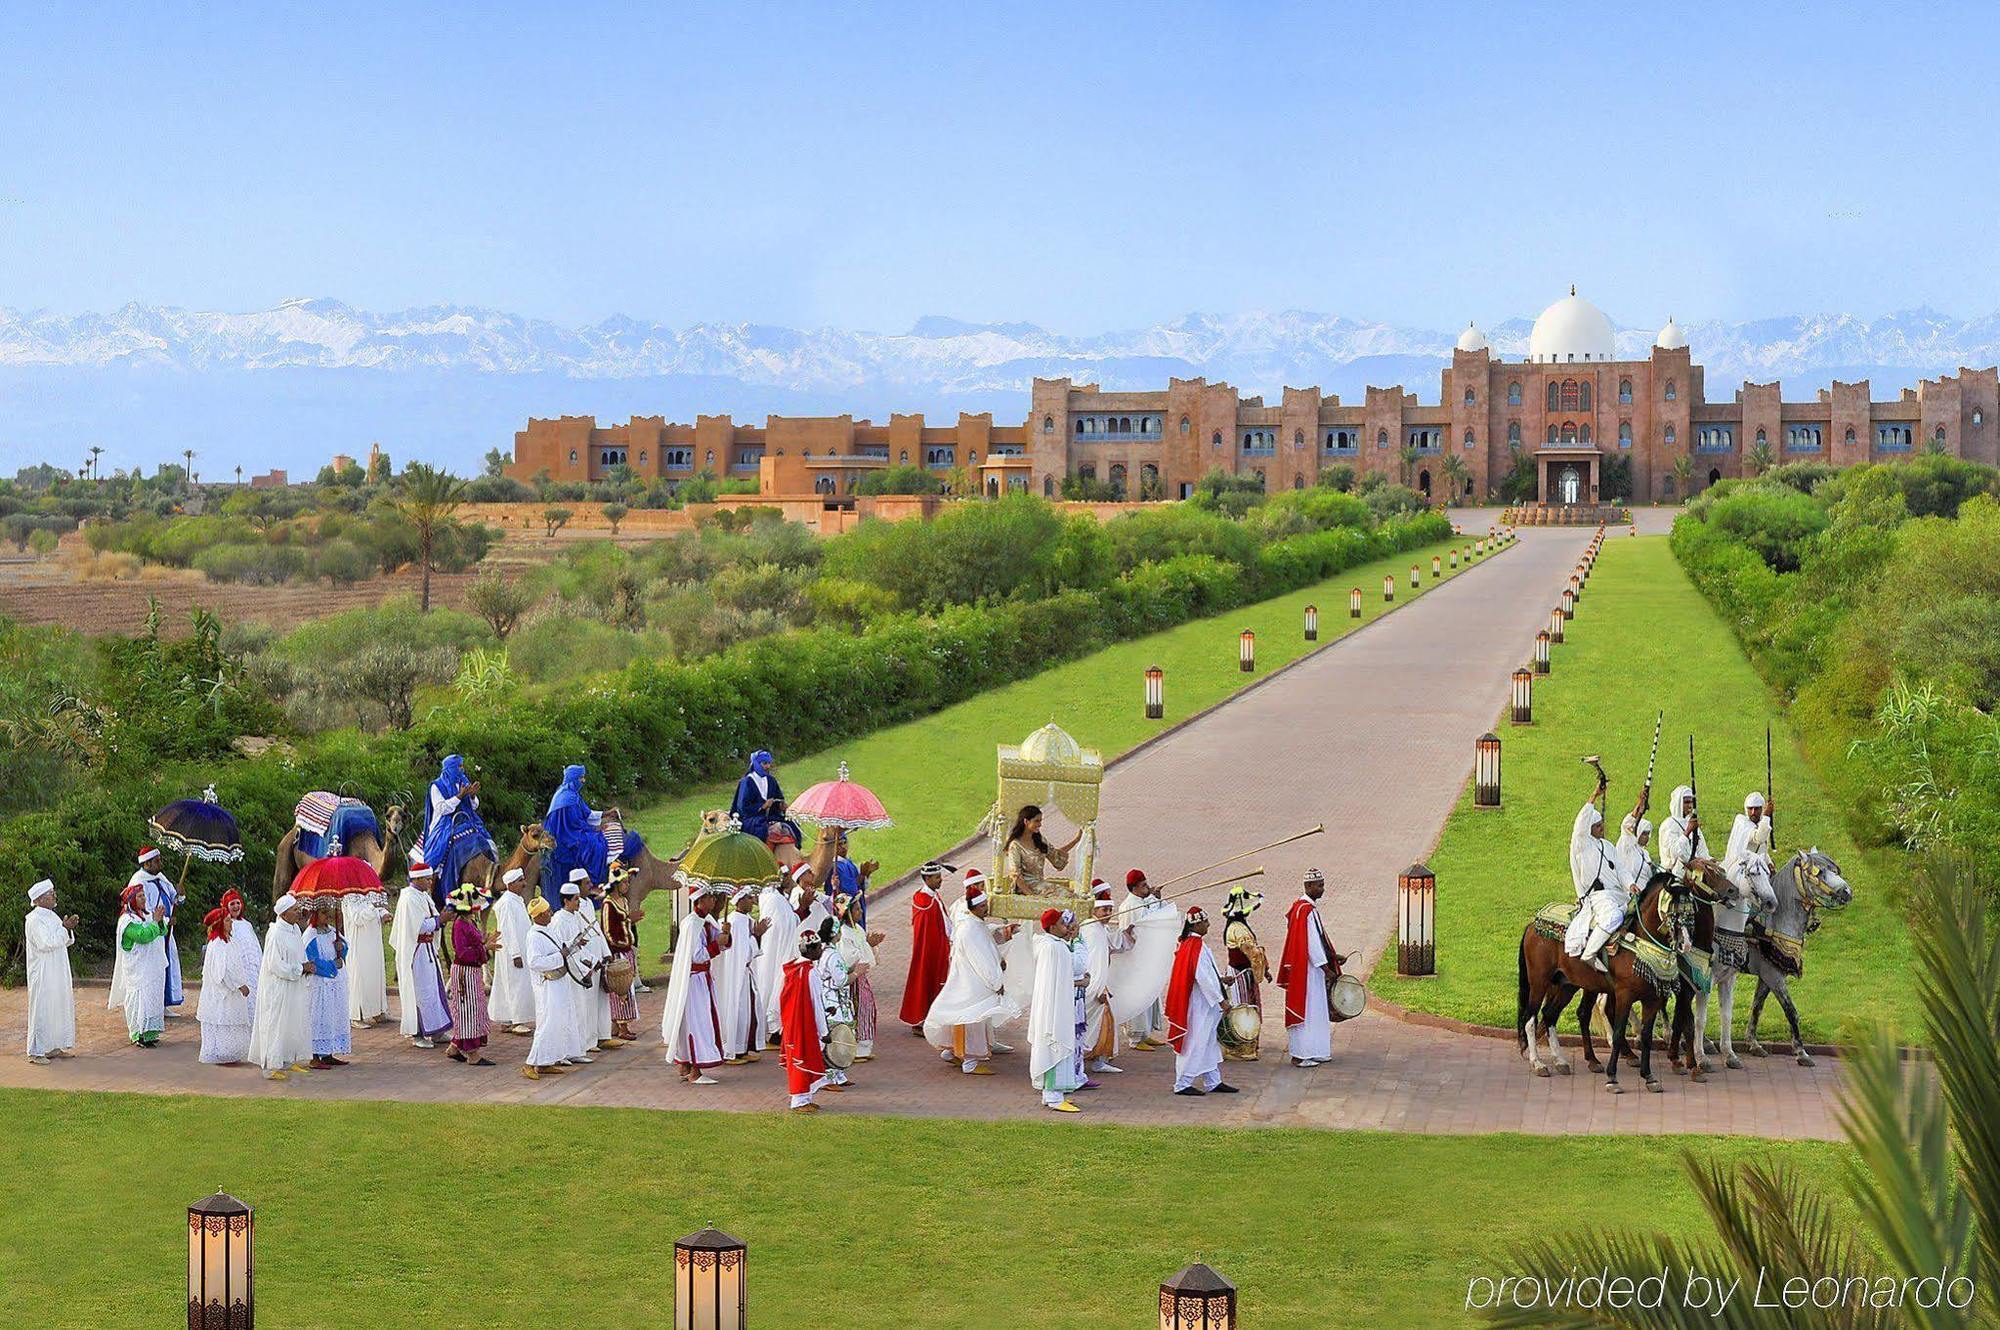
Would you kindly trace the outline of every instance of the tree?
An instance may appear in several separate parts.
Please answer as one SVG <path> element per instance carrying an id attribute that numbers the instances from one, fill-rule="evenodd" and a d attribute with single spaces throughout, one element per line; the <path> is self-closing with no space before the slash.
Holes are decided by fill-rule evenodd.
<path id="1" fill-rule="evenodd" d="M 242 485 L 242 466 L 237 464 L 234 468 L 235 479 L 238 486 Z"/>
<path id="2" fill-rule="evenodd" d="M 511 455 L 498 448 L 488 449 L 484 459 L 484 475 L 490 478 L 499 478 L 504 476 L 506 467 L 513 461 Z"/>
<path id="3" fill-rule="evenodd" d="M 413 720 L 415 694 L 422 685 L 447 683 L 455 676 L 459 655 L 447 648 L 415 646 L 397 641 L 374 644 L 344 664 L 335 683 L 337 692 L 356 703 L 367 702 L 381 708 L 386 725 L 398 731 L 409 730 Z"/>
<path id="4" fill-rule="evenodd" d="M 465 482 L 447 472 L 413 461 L 406 468 L 401 481 L 401 491 L 393 501 L 394 509 L 416 528 L 422 584 L 420 599 L 420 610 L 429 612 L 431 599 L 431 577 L 438 534 L 464 500 Z"/>
<path id="5" fill-rule="evenodd" d="M 1693 468 L 1691 459 L 1684 454 L 1676 457 L 1672 465 L 1672 474 L 1675 480 L 1676 492 L 1683 500 L 1688 497 Z"/>
<path id="6" fill-rule="evenodd" d="M 1351 492 L 1355 486 L 1356 474 L 1354 466 L 1347 463 L 1337 463 L 1322 470 L 1318 478 L 1318 486 L 1342 492 Z"/>
<path id="7" fill-rule="evenodd" d="M 600 511 L 610 524 L 612 536 L 616 537 L 621 523 L 630 511 L 629 507 L 622 503 L 615 502 L 605 504 Z"/>
<path id="8" fill-rule="evenodd" d="M 1632 497 L 1632 471 L 1630 455 L 1621 452 L 1606 455 L 1603 460 L 1599 483 L 1599 497 L 1606 502 L 1618 502 L 1627 500 Z"/>
<path id="9" fill-rule="evenodd" d="M 1771 467 L 1775 461 L 1775 455 L 1768 441 L 1760 438 L 1753 443 L 1746 455 L 1746 459 L 1754 474 L 1760 475 Z"/>
<path id="10" fill-rule="evenodd" d="M 93 478 L 101 479 L 98 460 L 104 450 L 101 446 L 94 445 L 88 450 L 91 460 L 91 473 Z"/>
<path id="11" fill-rule="evenodd" d="M 547 536 L 552 539 L 557 531 L 566 525 L 574 515 L 571 509 L 559 507 L 544 508 L 541 514 Z"/>
<path id="12" fill-rule="evenodd" d="M 1406 444 L 1398 450 L 1397 455 L 1400 467 L 1401 484 L 1410 486 L 1420 455 L 1415 446 Z"/>
<path id="13" fill-rule="evenodd" d="M 1762 1282 L 1768 1299 L 1732 1303 L 1734 1326 L 1926 1327 L 1991 1326 L 2000 1265 L 2000 1044 L 1995 1041 L 1995 1012 L 2000 1009 L 2000 937 L 1990 925 L 1984 893 L 1972 870 L 1957 862 L 1932 862 L 1914 887 L 1922 919 L 1911 927 L 1931 1061 L 1904 1060 L 1891 1035 L 1877 1026 L 1844 1061 L 1847 1094 L 1841 1120 L 1856 1159 L 1844 1182 L 1859 1223 L 1841 1218 L 1836 1196 L 1787 1165 L 1756 1162 L 1729 1168 L 1689 1151 L 1681 1162 L 1717 1231 L 1712 1241 L 1692 1243 L 1660 1235 L 1591 1231 L 1546 1238 L 1527 1247 L 1511 1270 L 1550 1286 L 1582 1270 L 1637 1282 L 1669 1269 Z M 1495 1305 L 1487 1314 L 1494 1325 L 1544 1327 L 1676 1327 L 1710 1323 L 1710 1312 L 1685 1305 L 1670 1292 L 1652 1308 L 1566 1310 L 1545 1305 Z M 1792 1278 L 1811 1282 L 1827 1275 L 1841 1280 L 1838 1306 L 1816 1303 L 1810 1317 L 1779 1303 L 1774 1293 Z M 1953 1293 L 1918 1303 L 1907 1299 L 1914 1281 L 1938 1281 Z M 1885 1288 L 1904 1296 L 1891 1304 L 1866 1296 Z M 1848 1291 L 1850 1280 L 1861 1280 L 1862 1298 Z"/>
<path id="14" fill-rule="evenodd" d="M 1460 502 L 1465 490 L 1465 483 L 1471 473 L 1463 458 L 1456 454 L 1447 454 L 1441 464 L 1441 471 L 1448 484 L 1447 502 L 1454 506 Z"/>
<path id="15" fill-rule="evenodd" d="M 195 454 L 193 450 L 187 448 L 183 454 L 186 461 L 186 469 L 184 473 L 184 490 L 191 492 L 193 480 L 192 464 Z"/>
<path id="16" fill-rule="evenodd" d="M 467 593 L 467 605 L 487 622 L 497 638 L 503 642 L 520 620 L 540 599 L 538 588 L 525 579 L 509 579 L 490 568 L 474 580 Z"/>

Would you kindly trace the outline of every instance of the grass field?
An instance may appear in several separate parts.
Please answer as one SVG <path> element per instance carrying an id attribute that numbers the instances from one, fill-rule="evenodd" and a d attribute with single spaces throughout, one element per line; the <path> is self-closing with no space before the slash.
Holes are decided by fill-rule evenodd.
<path id="1" fill-rule="evenodd" d="M 886 832 L 856 833 L 854 858 L 881 860 L 884 882 L 973 833 L 995 797 L 997 744 L 1017 743 L 1053 717 L 1085 746 L 1099 749 L 1108 760 L 1297 658 L 1409 602 L 1408 568 L 1421 566 L 1424 593 L 1433 587 L 1429 561 L 1452 546 L 1442 543 L 1357 567 L 1317 586 L 1099 651 L 922 718 L 817 752 L 786 740 L 788 734 L 810 735 L 810 717 L 773 722 L 771 741 L 783 787 L 795 797 L 816 781 L 833 778 L 839 761 L 848 761 L 852 777 L 879 794 L 897 825 Z M 734 781 L 652 806 L 634 815 L 636 824 L 662 853 L 674 852 L 695 832 L 701 810 L 730 805 Z M 1165 672 L 1165 717 L 1148 721 L 1143 714 L 1142 675 L 1154 663 Z M 1238 666 L 1238 634 L 1247 627 L 1256 634 L 1258 673 L 1244 675 Z M 1302 610 L 1310 603 L 1319 606 L 1319 644 L 1303 641 Z M 1379 589 L 1384 573 L 1397 575 L 1397 600 L 1385 606 Z M 1363 618 L 1348 618 L 1349 590 L 1363 588 Z M 1442 581 L 1469 571 L 1463 563 L 1456 574 L 1446 567 Z"/>
<path id="2" fill-rule="evenodd" d="M 1264 1330 L 1463 1325 L 1466 1279 L 1509 1271 L 1510 1244 L 1572 1223 L 1700 1233 L 1704 1221 L 1676 1163 L 1684 1148 L 1733 1159 L 1784 1160 L 1831 1184 L 1851 1156 L 1844 1146 L 1721 1140 L 1419 1136 L 1000 1124 L 526 1107 L 287 1103 L 0 1091 L 4 1323 L 140 1330 L 184 1321 L 185 1205 L 221 1185 L 257 1208 L 258 1311 L 271 1326 L 664 1326 L 672 1319 L 671 1241 L 712 1221 L 748 1242 L 752 1325 L 1132 1327 L 1153 1324 L 1156 1283 L 1193 1258 L 1205 1259 L 1239 1284 L 1242 1324 Z M 1557 1177 L 1585 1206 L 1548 1205 L 1542 1180 Z"/>
<path id="3" fill-rule="evenodd" d="M 1843 828 L 1841 811 L 1811 775 L 1778 701 L 1762 683 L 1725 626 L 1683 574 L 1662 537 L 1608 538 L 1563 646 L 1552 648 L 1553 672 L 1535 682 L 1533 726 L 1496 726 L 1503 740 L 1503 808 L 1476 811 L 1465 792 L 1428 863 L 1436 875 L 1438 975 L 1411 981 L 1378 971 L 1375 992 L 1399 1004 L 1485 1024 L 1511 1026 L 1514 1014 L 1516 957 L 1521 930 L 1538 905 L 1571 896 L 1566 847 L 1572 820 L 1593 782 L 1579 756 L 1598 752 L 1612 778 L 1606 822 L 1611 838 L 1639 791 L 1657 710 L 1666 712 L 1651 820 L 1663 822 L 1671 789 L 1687 781 L 1687 735 L 1695 734 L 1704 828 L 1712 853 L 1722 855 L 1734 813 L 1749 790 L 1765 789 L 1765 724 L 1772 724 L 1779 857 L 1815 844 L 1838 861 L 1857 893 L 1850 909 L 1830 916 L 1808 945 L 1805 974 L 1793 987 L 1808 1040 L 1834 1041 L 1858 1021 L 1880 1018 L 1906 1040 L 1920 1036 L 1919 1007 L 1910 974 L 1911 950 L 1892 861 L 1864 859 Z M 1776 1002 L 1767 1004 L 1762 1034 L 1789 1038 Z M 1750 988 L 1742 986 L 1737 997 L 1737 1034 L 1749 1019 Z"/>

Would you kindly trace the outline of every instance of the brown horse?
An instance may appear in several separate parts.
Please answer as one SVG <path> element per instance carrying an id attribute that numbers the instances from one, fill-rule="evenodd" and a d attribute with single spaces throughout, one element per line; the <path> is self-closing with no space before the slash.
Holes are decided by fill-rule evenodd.
<path id="1" fill-rule="evenodd" d="M 400 850 L 400 833 L 404 825 L 405 809 L 400 803 L 387 806 L 382 823 L 383 833 L 381 837 L 369 832 L 362 832 L 342 848 L 343 854 L 364 860 L 386 881 L 392 852 Z M 282 837 L 275 850 L 273 902 L 288 892 L 297 875 L 316 858 L 297 850 L 298 827 L 294 824 Z"/>
<path id="2" fill-rule="evenodd" d="M 1631 947 L 1622 947 L 1606 960 L 1608 973 L 1567 954 L 1561 937 L 1548 938 L 1531 922 L 1524 931 L 1517 966 L 1517 1045 L 1538 1076 L 1572 1071 L 1561 1050 L 1556 1028 L 1562 1012 L 1579 992 L 1608 998 L 1611 1049 L 1605 1088 L 1612 1093 L 1624 1092 L 1618 1081 L 1619 1055 L 1633 1056 L 1627 1035 L 1628 1016 L 1636 1004 L 1641 1010 L 1641 1043 L 1638 1059 L 1640 1074 L 1649 1091 L 1662 1089 L 1650 1067 L 1655 1025 L 1668 994 L 1652 985 L 1639 968 Z M 1672 949 L 1673 942 L 1663 917 L 1663 902 L 1688 890 L 1668 873 L 1656 874 L 1628 916 L 1627 925 L 1644 938 Z M 1541 1035 L 1546 1032 L 1550 1063 L 1541 1058 Z"/>

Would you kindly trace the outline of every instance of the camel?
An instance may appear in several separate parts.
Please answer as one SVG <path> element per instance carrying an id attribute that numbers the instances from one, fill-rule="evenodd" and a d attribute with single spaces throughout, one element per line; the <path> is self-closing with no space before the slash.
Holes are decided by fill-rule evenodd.
<path id="1" fill-rule="evenodd" d="M 521 824 L 516 846 L 504 862 L 496 865 L 491 855 L 481 853 L 468 860 L 462 872 L 463 880 L 480 882 L 490 891 L 497 891 L 502 876 L 508 870 L 521 869 L 532 884 L 539 885 L 541 855 L 555 844 L 540 822 Z"/>
<path id="2" fill-rule="evenodd" d="M 386 839 L 380 839 L 374 834 L 364 832 L 342 847 L 345 855 L 365 860 L 386 882 L 391 852 L 401 850 L 399 839 L 405 818 L 405 809 L 400 803 L 387 806 L 381 823 Z M 295 848 L 300 829 L 295 825 L 289 828 L 276 847 L 273 886 L 273 901 L 283 896 L 301 871 L 316 858 Z"/>

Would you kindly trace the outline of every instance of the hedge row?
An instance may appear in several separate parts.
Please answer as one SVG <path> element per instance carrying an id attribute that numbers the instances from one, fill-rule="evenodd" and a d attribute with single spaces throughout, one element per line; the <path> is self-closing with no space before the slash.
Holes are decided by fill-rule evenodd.
<path id="1" fill-rule="evenodd" d="M 366 736 L 343 730 L 220 765 L 177 764 L 116 785 L 92 787 L 0 828 L 0 882 L 21 884 L 49 875 L 82 918 L 80 945 L 85 957 L 105 954 L 114 922 L 116 889 L 126 881 L 150 811 L 211 784 L 242 826 L 247 855 L 240 869 L 194 868 L 179 936 L 185 948 L 199 944 L 198 918 L 231 882 L 241 882 L 262 919 L 276 846 L 303 791 L 316 788 L 354 793 L 380 810 L 394 801 L 416 808 L 443 754 L 459 752 L 483 783 L 483 809 L 504 850 L 512 844 L 515 825 L 538 818 L 564 764 L 584 762 L 594 805 L 662 798 L 733 773 L 774 734 L 805 733 L 823 745 L 921 716 L 1102 647 L 1303 587 L 1362 562 L 1445 539 L 1451 526 L 1442 514 L 1422 514 L 1366 531 L 1344 528 L 1292 537 L 1266 546 L 1251 569 L 1200 553 L 1143 565 L 1099 591 L 1068 591 L 1039 601 L 956 608 L 933 616 L 894 615 L 857 634 L 821 629 L 762 638 L 690 664 L 644 662 L 566 690 L 507 703 L 440 707 L 406 733 Z M 0 911 L 0 951 L 8 976 L 18 976 L 21 911 Z"/>

